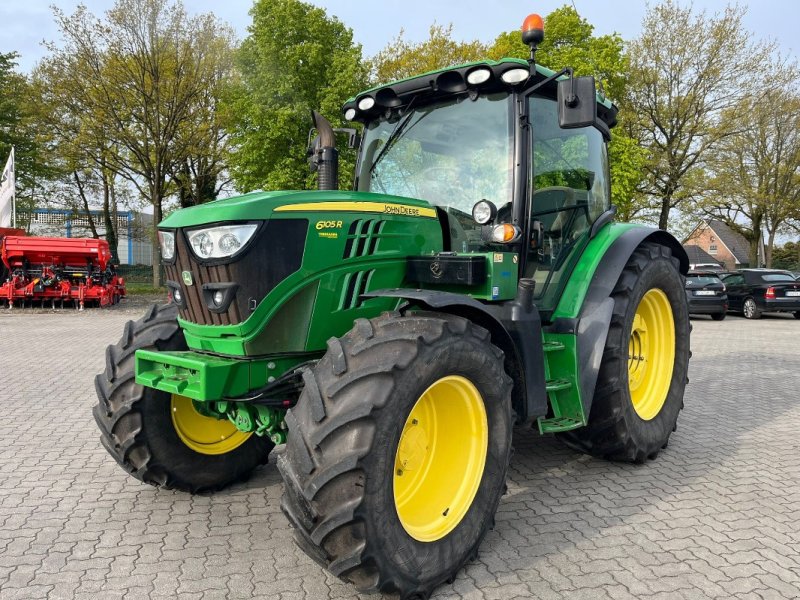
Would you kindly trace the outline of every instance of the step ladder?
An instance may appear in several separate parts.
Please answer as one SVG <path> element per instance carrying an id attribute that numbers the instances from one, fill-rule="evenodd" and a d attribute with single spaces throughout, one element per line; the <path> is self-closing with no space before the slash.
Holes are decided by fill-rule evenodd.
<path id="1" fill-rule="evenodd" d="M 563 359 L 566 348 L 565 344 L 559 341 L 545 340 L 543 346 L 545 365 L 546 390 L 554 417 L 546 418 L 538 418 L 538 426 L 541 434 L 567 431 L 581 427 L 585 425 L 585 417 L 583 413 L 583 408 L 576 382 L 565 376 L 553 376 L 553 371 L 566 370 L 557 368 L 559 359 Z M 572 373 L 576 375 L 576 371 L 569 369 Z"/>

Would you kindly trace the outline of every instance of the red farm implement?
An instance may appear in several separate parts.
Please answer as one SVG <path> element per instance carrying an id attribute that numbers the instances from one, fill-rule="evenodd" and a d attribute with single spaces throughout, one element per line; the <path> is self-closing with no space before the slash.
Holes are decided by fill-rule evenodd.
<path id="1" fill-rule="evenodd" d="M 17 301 L 24 306 L 27 302 L 43 304 L 49 302 L 55 307 L 56 302 L 70 301 L 82 310 L 87 303 L 104 306 L 117 303 L 125 294 L 124 280 L 117 276 L 111 263 L 111 254 L 107 241 L 97 239 L 6 236 L 0 246 L 0 255 L 7 271 L 6 279 L 0 283 L 0 300 L 4 300 L 11 309 Z"/>

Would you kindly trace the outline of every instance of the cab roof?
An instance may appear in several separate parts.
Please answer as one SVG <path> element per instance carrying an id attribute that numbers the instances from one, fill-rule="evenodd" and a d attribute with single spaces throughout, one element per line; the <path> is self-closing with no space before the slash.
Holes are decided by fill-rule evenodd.
<path id="1" fill-rule="evenodd" d="M 371 88 L 347 100 L 342 109 L 345 116 L 351 109 L 356 112 L 351 120 L 364 123 L 387 110 L 401 107 L 410 103 L 413 98 L 418 98 L 417 103 L 426 103 L 449 95 L 472 91 L 487 93 L 498 91 L 510 91 L 517 86 L 503 82 L 501 76 L 507 71 L 521 67 L 529 68 L 528 61 L 516 58 L 504 58 L 497 61 L 488 60 L 472 62 L 431 71 Z M 609 100 L 599 93 L 596 95 L 598 115 L 610 128 L 615 125 L 618 108 Z M 522 90 L 557 73 L 536 63 L 536 75 L 526 83 Z M 475 85 L 468 83 L 467 78 L 473 71 L 489 68 L 491 75 L 486 82 Z M 374 99 L 374 104 L 370 109 L 363 110 L 357 105 L 367 97 Z M 542 87 L 542 93 L 555 95 L 556 82 L 551 83 Z M 558 79 L 567 79 L 566 74 Z"/>

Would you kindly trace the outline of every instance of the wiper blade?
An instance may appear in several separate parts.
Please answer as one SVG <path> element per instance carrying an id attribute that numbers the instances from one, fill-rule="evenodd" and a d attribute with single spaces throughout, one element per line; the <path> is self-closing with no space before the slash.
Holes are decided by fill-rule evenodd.
<path id="1" fill-rule="evenodd" d="M 410 122 L 415 113 L 411 111 L 415 97 L 409 104 L 407 108 L 408 113 L 398 122 L 386 140 L 383 146 L 371 164 L 369 169 L 369 173 L 372 173 L 377 165 L 389 150 L 400 137 Z M 421 115 L 417 122 L 418 123 L 425 115 Z"/>

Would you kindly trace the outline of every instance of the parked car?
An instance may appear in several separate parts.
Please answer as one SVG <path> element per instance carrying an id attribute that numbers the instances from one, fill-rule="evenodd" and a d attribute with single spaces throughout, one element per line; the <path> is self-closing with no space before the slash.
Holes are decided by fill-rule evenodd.
<path id="1" fill-rule="evenodd" d="M 693 270 L 698 271 L 712 271 L 717 273 L 726 271 L 723 265 L 716 263 L 698 263 L 694 265 Z"/>
<path id="2" fill-rule="evenodd" d="M 708 314 L 715 320 L 720 321 L 725 318 L 728 307 L 728 299 L 725 285 L 720 279 L 717 272 L 705 270 L 691 270 L 687 273 L 685 287 L 690 314 Z"/>
<path id="3" fill-rule="evenodd" d="M 795 318 L 800 319 L 800 284 L 789 271 L 773 269 L 743 269 L 723 275 L 722 280 L 726 284 L 729 303 L 729 312 L 741 312 L 747 319 L 759 319 L 764 312 L 792 312 Z"/>

